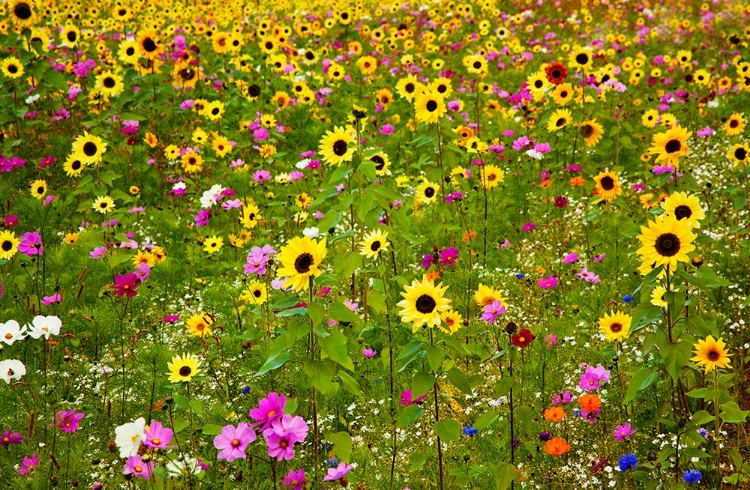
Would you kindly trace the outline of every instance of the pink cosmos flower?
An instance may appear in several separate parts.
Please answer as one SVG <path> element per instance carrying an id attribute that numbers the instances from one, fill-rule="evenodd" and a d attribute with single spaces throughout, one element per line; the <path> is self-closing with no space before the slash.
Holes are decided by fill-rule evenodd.
<path id="1" fill-rule="evenodd" d="M 287 460 L 291 460 L 294 456 L 294 443 L 303 442 L 307 435 L 308 431 L 308 427 L 303 418 L 299 416 L 293 417 L 287 414 L 280 419 L 275 420 L 270 428 L 263 431 L 263 435 L 266 441 L 268 448 L 268 456 L 275 457 L 278 461 Z"/>
<path id="2" fill-rule="evenodd" d="M 636 433 L 637 431 L 631 428 L 631 423 L 627 423 L 623 425 L 617 425 L 614 430 L 612 434 L 616 441 L 621 441 L 626 438 Z"/>
<path id="3" fill-rule="evenodd" d="M 274 421 L 278 420 L 284 415 L 283 410 L 287 401 L 283 394 L 280 395 L 274 392 L 269 392 L 267 397 L 260 400 L 258 408 L 254 408 L 249 411 L 249 416 L 253 419 L 258 421 L 250 425 L 260 425 L 262 430 L 268 429 Z"/>
<path id="4" fill-rule="evenodd" d="M 556 277 L 552 276 L 549 276 L 545 278 L 541 278 L 538 282 L 538 286 L 542 289 L 551 289 L 557 286 L 559 282 L 559 281 Z"/>
<path id="5" fill-rule="evenodd" d="M 30 457 L 24 457 L 23 462 L 21 468 L 17 470 L 17 473 L 24 476 L 29 476 L 40 464 L 40 460 L 34 452 Z"/>
<path id="6" fill-rule="evenodd" d="M 163 424 L 157 421 L 152 421 L 150 425 L 144 428 L 145 436 L 145 440 L 142 442 L 150 449 L 166 449 L 173 438 L 173 430 L 163 426 Z"/>
<path id="7" fill-rule="evenodd" d="M 114 287 L 116 296 L 120 297 L 126 294 L 129 299 L 137 295 L 137 286 L 141 283 L 136 275 L 136 274 L 131 273 L 124 275 L 119 275 L 115 277 L 115 282 Z"/>
<path id="8" fill-rule="evenodd" d="M 17 249 L 22 253 L 28 256 L 43 255 L 44 248 L 42 242 L 40 234 L 36 232 L 28 232 L 21 236 L 20 242 Z"/>
<path id="9" fill-rule="evenodd" d="M 362 355 L 366 358 L 372 358 L 376 356 L 378 352 L 372 349 L 368 348 L 362 350 Z"/>
<path id="10" fill-rule="evenodd" d="M 353 465 L 348 465 L 344 462 L 340 462 L 336 468 L 329 468 L 327 472 L 327 476 L 324 477 L 324 481 L 333 481 L 340 480 L 346 476 L 349 473 L 353 467 Z"/>
<path id="11" fill-rule="evenodd" d="M 290 490 L 303 490 L 308 482 L 308 480 L 306 477 L 304 469 L 299 469 L 298 471 L 291 470 L 288 474 L 283 480 L 283 486 Z"/>
<path id="12" fill-rule="evenodd" d="M 75 408 L 68 411 L 61 411 L 57 412 L 55 425 L 62 431 L 68 433 L 75 433 L 79 428 L 79 422 L 85 416 L 84 413 L 76 413 Z"/>
<path id="13" fill-rule="evenodd" d="M 58 293 L 56 293 L 50 296 L 44 296 L 42 302 L 45 306 L 49 306 L 53 304 L 56 304 L 61 302 L 61 295 Z"/>
<path id="14" fill-rule="evenodd" d="M 19 444 L 23 443 L 23 437 L 21 433 L 15 433 L 10 430 L 6 430 L 0 437 L 0 446 L 6 447 L 12 444 Z"/>
<path id="15" fill-rule="evenodd" d="M 426 399 L 426 394 L 421 395 L 415 399 L 412 394 L 412 389 L 404 390 L 400 395 L 401 397 L 400 404 L 405 406 L 409 406 L 413 404 L 420 404 Z"/>
<path id="16" fill-rule="evenodd" d="M 384 135 L 389 136 L 393 134 L 394 128 L 392 125 L 388 124 L 384 124 L 380 129 L 380 133 Z"/>
<path id="17" fill-rule="evenodd" d="M 149 480 L 152 474 L 155 465 L 155 461 L 149 461 L 147 462 L 143 461 L 140 455 L 129 456 L 122 474 L 126 475 L 133 475 L 144 479 Z"/>
<path id="18" fill-rule="evenodd" d="M 498 315 L 502 315 L 506 311 L 506 307 L 498 300 L 496 300 L 491 303 L 485 306 L 484 311 L 482 315 L 483 320 L 489 323 L 494 323 Z"/>
<path id="19" fill-rule="evenodd" d="M 214 447 L 221 450 L 216 458 L 221 459 L 231 462 L 237 459 L 242 459 L 246 458 L 245 450 L 250 443 L 256 440 L 256 432 L 245 423 L 239 423 L 237 427 L 229 425 L 223 427 L 220 435 L 217 435 L 214 440 Z"/>
<path id="20" fill-rule="evenodd" d="M 574 253 L 569 253 L 564 257 L 563 262 L 565 264 L 571 264 L 576 262 L 580 259 L 579 258 L 578 254 Z"/>

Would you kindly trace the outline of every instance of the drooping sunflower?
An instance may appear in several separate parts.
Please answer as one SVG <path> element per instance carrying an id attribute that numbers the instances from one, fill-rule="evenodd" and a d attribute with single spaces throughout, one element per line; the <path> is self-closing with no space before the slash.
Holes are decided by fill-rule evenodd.
<path id="1" fill-rule="evenodd" d="M 418 203 L 430 204 L 437 198 L 439 187 L 437 184 L 427 181 L 423 181 L 415 190 L 415 198 Z"/>
<path id="2" fill-rule="evenodd" d="M 101 162 L 103 155 L 107 149 L 107 145 L 100 137 L 84 132 L 83 136 L 78 136 L 72 144 L 72 153 L 86 165 L 94 165 Z"/>
<path id="3" fill-rule="evenodd" d="M 603 126 L 594 119 L 590 119 L 578 125 L 578 130 L 579 134 L 584 140 L 587 147 L 593 147 L 598 143 L 604 133 Z"/>
<path id="4" fill-rule="evenodd" d="M 699 198 L 694 195 L 689 195 L 685 192 L 675 192 L 661 203 L 661 207 L 665 210 L 665 214 L 669 214 L 674 216 L 679 220 L 685 220 L 690 228 L 700 228 L 699 220 L 705 219 L 705 213 L 701 206 Z"/>
<path id="5" fill-rule="evenodd" d="M 607 341 L 621 341 L 628 338 L 632 321 L 632 316 L 619 312 L 616 310 L 604 315 L 604 316 L 599 319 L 600 333 L 605 335 Z"/>
<path id="6" fill-rule="evenodd" d="M 746 164 L 750 155 L 750 146 L 747 141 L 741 144 L 736 144 L 730 148 L 727 154 L 728 158 L 733 161 L 737 164 Z"/>
<path id="7" fill-rule="evenodd" d="M 676 270 L 677 262 L 689 262 L 688 253 L 692 252 L 696 247 L 692 244 L 697 235 L 692 234 L 690 226 L 686 220 L 679 220 L 670 214 L 657 217 L 655 221 L 648 221 L 648 227 L 641 226 L 642 234 L 637 237 L 641 240 L 642 247 L 636 251 L 641 256 L 644 263 L 667 266 L 672 271 Z"/>
<path id="8" fill-rule="evenodd" d="M 92 209 L 102 214 L 106 214 L 110 212 L 114 209 L 115 205 L 114 200 L 109 196 L 105 195 L 97 198 L 92 205 Z"/>
<path id="9" fill-rule="evenodd" d="M 68 177 L 76 177 L 80 176 L 85 166 L 84 165 L 79 158 L 78 158 L 72 153 L 66 160 L 63 166 L 64 171 Z"/>
<path id="10" fill-rule="evenodd" d="M 431 91 L 427 91 L 417 94 L 414 101 L 416 121 L 429 124 L 436 123 L 445 115 L 446 107 L 443 97 L 438 94 Z"/>
<path id="11" fill-rule="evenodd" d="M 415 95 L 421 91 L 422 85 L 414 75 L 410 75 L 404 78 L 403 78 L 397 82 L 396 89 L 401 96 L 410 102 L 414 100 Z"/>
<path id="12" fill-rule="evenodd" d="M 191 332 L 190 337 L 199 336 L 202 338 L 211 334 L 211 327 L 215 320 L 212 314 L 201 312 L 200 314 L 194 315 L 189 318 L 186 323 L 186 328 Z"/>
<path id="13" fill-rule="evenodd" d="M 744 130 L 746 126 L 746 122 L 744 116 L 739 113 L 733 113 L 724 124 L 723 127 L 724 132 L 729 136 L 735 136 L 741 134 Z"/>
<path id="14" fill-rule="evenodd" d="M 31 183 L 30 188 L 31 195 L 35 198 L 40 200 L 46 195 L 47 191 L 47 182 L 43 180 L 36 180 Z"/>
<path id="15" fill-rule="evenodd" d="M 24 75 L 24 70 L 23 66 L 20 61 L 16 58 L 11 56 L 5 59 L 0 66 L 0 68 L 5 76 L 9 78 L 15 79 L 19 78 Z"/>
<path id="16" fill-rule="evenodd" d="M 292 238 L 280 251 L 278 258 L 282 265 L 277 271 L 277 277 L 286 278 L 283 287 L 293 287 L 295 291 L 308 290 L 310 278 L 320 276 L 321 272 L 319 267 L 327 253 L 327 242 L 325 238 L 319 242 L 305 236 Z"/>
<path id="17" fill-rule="evenodd" d="M 387 236 L 388 236 L 387 232 L 380 230 L 375 230 L 365 235 L 360 243 L 360 254 L 366 257 L 372 258 L 377 257 L 380 251 L 387 249 L 388 245 Z"/>
<path id="18" fill-rule="evenodd" d="M 622 191 L 617 174 L 610 172 L 600 172 L 595 178 L 597 194 L 606 201 L 610 202 L 620 195 Z"/>
<path id="19" fill-rule="evenodd" d="M 503 170 L 495 165 L 491 164 L 481 167 L 480 170 L 481 180 L 483 188 L 491 189 L 497 186 L 504 181 L 505 174 Z"/>
<path id="20" fill-rule="evenodd" d="M 251 282 L 240 298 L 243 302 L 250 303 L 257 305 L 262 305 L 267 301 L 268 297 L 267 287 L 264 283 L 257 280 Z"/>
<path id="21" fill-rule="evenodd" d="M 320 141 L 319 149 L 327 163 L 334 165 L 338 165 L 344 162 L 351 161 L 355 152 L 356 144 L 356 138 L 348 131 L 342 127 L 336 126 L 333 131 L 327 131 L 326 135 Z"/>
<path id="22" fill-rule="evenodd" d="M 116 74 L 108 70 L 103 72 L 96 77 L 95 88 L 97 90 L 106 98 L 120 95 L 124 90 L 123 78 Z"/>
<path id="23" fill-rule="evenodd" d="M 664 161 L 664 164 L 679 167 L 679 156 L 689 156 L 689 149 L 687 143 L 688 138 L 692 135 L 692 132 L 688 132 L 683 126 L 676 126 L 671 128 L 664 133 L 658 133 L 653 136 L 653 142 L 651 147 L 648 152 L 653 155 L 657 155 L 656 162 Z"/>
<path id="24" fill-rule="evenodd" d="M 403 323 L 412 323 L 412 330 L 414 334 L 420 329 L 419 328 L 426 325 L 430 327 L 439 326 L 441 322 L 441 314 L 450 308 L 450 300 L 444 297 L 447 287 L 436 285 L 431 281 L 425 278 L 420 281 L 415 279 L 411 284 L 405 286 L 405 292 L 399 293 L 405 298 L 397 304 L 401 309 L 399 313 Z"/>
<path id="25" fill-rule="evenodd" d="M 565 128 L 568 124 L 572 123 L 572 114 L 569 110 L 565 109 L 558 109 L 551 116 L 547 125 L 547 130 L 550 132 L 555 132 Z"/>
<path id="26" fill-rule="evenodd" d="M 0 260 L 8 260 L 14 256 L 17 253 L 20 242 L 15 233 L 7 230 L 0 233 Z"/>
<path id="27" fill-rule="evenodd" d="M 177 355 L 173 357 L 172 361 L 168 363 L 169 375 L 169 381 L 173 383 L 188 382 L 192 381 L 192 378 L 200 372 L 201 362 L 199 358 L 191 354 L 186 354 L 183 356 Z"/>
<path id="28" fill-rule="evenodd" d="M 7 11 L 16 28 L 20 29 L 24 29 L 33 25 L 38 21 L 38 14 L 36 2 L 33 0 L 13 0 L 9 3 Z"/>
<path id="29" fill-rule="evenodd" d="M 709 373 L 716 368 L 730 368 L 730 355 L 723 340 L 720 338 L 717 340 L 710 335 L 703 340 L 699 340 L 694 346 L 695 356 L 690 359 L 695 362 L 697 367 L 705 367 L 705 373 Z"/>

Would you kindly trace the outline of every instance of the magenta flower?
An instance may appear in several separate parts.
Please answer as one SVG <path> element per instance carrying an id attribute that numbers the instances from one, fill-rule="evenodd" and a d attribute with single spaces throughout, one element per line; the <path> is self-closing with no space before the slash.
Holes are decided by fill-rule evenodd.
<path id="1" fill-rule="evenodd" d="M 36 232 L 27 232 L 20 237 L 20 242 L 17 249 L 22 253 L 28 256 L 43 255 L 43 247 L 40 234 Z"/>
<path id="2" fill-rule="evenodd" d="M 400 395 L 401 397 L 400 404 L 405 406 L 409 406 L 413 404 L 420 404 L 426 399 L 426 393 L 414 399 L 412 393 L 412 389 L 404 390 Z"/>
<path id="3" fill-rule="evenodd" d="M 623 425 L 617 425 L 614 430 L 612 434 L 616 441 L 621 441 L 626 438 L 636 433 L 637 431 L 631 428 L 631 423 L 627 423 Z"/>
<path id="4" fill-rule="evenodd" d="M 497 316 L 504 314 L 507 308 L 498 300 L 496 300 L 491 303 L 485 306 L 484 311 L 482 315 L 483 320 L 489 323 L 495 323 Z"/>
<path id="5" fill-rule="evenodd" d="M 257 170 L 253 175 L 252 177 L 254 181 L 261 184 L 271 179 L 271 176 L 268 170 Z"/>
<path id="6" fill-rule="evenodd" d="M 208 225 L 211 216 L 210 212 L 206 209 L 202 209 L 194 216 L 195 226 L 198 227 L 204 227 Z"/>
<path id="7" fill-rule="evenodd" d="M 329 468 L 327 472 L 327 476 L 324 477 L 324 481 L 333 481 L 340 480 L 346 476 L 349 473 L 353 467 L 353 465 L 348 465 L 344 462 L 340 462 L 336 468 Z"/>
<path id="8" fill-rule="evenodd" d="M 579 258 L 578 254 L 574 253 L 569 253 L 564 257 L 563 262 L 565 264 L 571 264 L 576 262 L 580 259 Z"/>
<path id="9" fill-rule="evenodd" d="M 536 229 L 536 225 L 534 223 L 530 222 L 526 222 L 523 226 L 522 228 L 524 232 L 530 232 Z"/>
<path id="10" fill-rule="evenodd" d="M 107 247 L 102 246 L 94 248 L 89 254 L 89 256 L 93 259 L 98 259 L 102 257 L 106 254 L 107 250 Z"/>
<path id="11" fill-rule="evenodd" d="M 303 490 L 308 482 L 308 480 L 306 477 L 304 469 L 296 470 L 291 470 L 285 478 L 284 478 L 282 483 L 284 487 L 290 490 Z"/>
<path id="12" fill-rule="evenodd" d="M 559 281 L 556 277 L 552 276 L 549 276 L 545 278 L 541 278 L 538 282 L 538 286 L 542 289 L 551 289 L 557 286 L 559 282 Z"/>
<path id="13" fill-rule="evenodd" d="M 49 306 L 53 304 L 56 304 L 61 302 L 61 295 L 58 293 L 56 293 L 50 296 L 44 296 L 42 302 L 45 306 Z"/>
<path id="14" fill-rule="evenodd" d="M 552 403 L 555 405 L 562 405 L 570 403 L 572 400 L 572 395 L 568 390 L 558 393 L 552 395 Z"/>
<path id="15" fill-rule="evenodd" d="M 29 476 L 40 464 L 40 460 L 34 452 L 30 457 L 24 457 L 21 468 L 17 470 L 17 473 L 24 476 Z"/>
<path id="16" fill-rule="evenodd" d="M 369 348 L 367 348 L 362 351 L 362 355 L 366 358 L 372 358 L 376 356 L 377 355 L 377 351 L 374 350 Z"/>
<path id="17" fill-rule="evenodd" d="M 149 461 L 147 462 L 143 461 L 140 455 L 137 454 L 129 457 L 124 468 L 123 473 L 125 475 L 133 475 L 144 479 L 149 480 L 152 474 L 155 465 L 154 461 Z"/>
<path id="18" fill-rule="evenodd" d="M 454 267 L 456 264 L 456 260 L 458 259 L 459 253 L 458 249 L 453 247 L 449 247 L 440 251 L 439 256 L 440 262 L 442 266 L 447 267 Z"/>
<path id="19" fill-rule="evenodd" d="M 389 136 L 393 134 L 394 128 L 395 127 L 389 124 L 385 124 L 380 128 L 380 133 L 384 135 Z"/>
<path id="20" fill-rule="evenodd" d="M 173 437 L 173 429 L 165 428 L 159 421 L 152 421 L 150 425 L 144 428 L 145 436 L 145 440 L 142 442 L 150 449 L 167 449 L 170 442 Z"/>
<path id="21" fill-rule="evenodd" d="M 162 320 L 163 322 L 168 323 L 173 323 L 177 322 L 180 318 L 179 315 L 175 314 L 167 314 Z"/>
<path id="22" fill-rule="evenodd" d="M 23 437 L 21 433 L 12 432 L 11 430 L 6 430 L 0 437 L 0 446 L 6 447 L 12 444 L 19 444 L 23 443 Z"/>
<path id="23" fill-rule="evenodd" d="M 294 443 L 303 442 L 307 435 L 308 431 L 308 427 L 304 420 L 299 416 L 293 417 L 287 414 L 280 419 L 275 420 L 270 428 L 263 431 L 263 435 L 266 441 L 268 448 L 268 456 L 275 457 L 278 461 L 287 460 L 291 460 L 294 456 Z"/>
<path id="24" fill-rule="evenodd" d="M 115 282 L 114 287 L 116 296 L 120 297 L 127 294 L 128 299 L 137 295 L 137 288 L 140 283 L 140 281 L 135 273 L 132 273 L 124 275 L 119 275 L 115 277 Z"/>
<path id="25" fill-rule="evenodd" d="M 68 411 L 61 411 L 57 412 L 55 425 L 63 432 L 72 433 L 76 432 L 79 428 L 79 422 L 85 416 L 84 413 L 76 413 L 75 408 Z"/>
<path id="26" fill-rule="evenodd" d="M 258 408 L 254 408 L 249 411 L 249 416 L 258 422 L 251 424 L 252 426 L 260 425 L 262 430 L 269 428 L 273 422 L 279 419 L 284 415 L 283 410 L 287 401 L 283 394 L 280 395 L 274 392 L 269 392 L 267 397 L 260 400 Z"/>
<path id="27" fill-rule="evenodd" d="M 256 440 L 256 432 L 245 423 L 239 423 L 236 429 L 233 425 L 223 426 L 221 434 L 216 436 L 214 440 L 214 447 L 221 450 L 216 458 L 221 459 L 231 462 L 237 459 L 242 459 L 246 458 L 245 450 L 250 443 Z"/>

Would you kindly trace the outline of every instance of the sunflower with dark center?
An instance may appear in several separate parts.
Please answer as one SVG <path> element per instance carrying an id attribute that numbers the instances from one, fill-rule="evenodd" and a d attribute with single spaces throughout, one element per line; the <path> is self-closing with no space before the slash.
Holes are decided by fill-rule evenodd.
<path id="1" fill-rule="evenodd" d="M 359 242 L 360 248 L 360 254 L 366 257 L 371 258 L 377 257 L 380 252 L 386 250 L 388 247 L 387 236 L 388 236 L 387 232 L 380 230 L 375 230 L 364 236 L 362 241 Z"/>
<path id="2" fill-rule="evenodd" d="M 414 100 L 415 112 L 415 116 L 418 122 L 430 124 L 436 123 L 446 114 L 446 106 L 443 97 L 436 92 L 426 91 L 416 96 Z"/>
<path id="3" fill-rule="evenodd" d="M 618 176 L 614 173 L 610 172 L 600 172 L 595 178 L 597 195 L 598 195 L 604 200 L 610 202 L 620 195 L 622 191 Z"/>
<path id="4" fill-rule="evenodd" d="M 679 168 L 679 157 L 689 155 L 689 150 L 687 142 L 692 133 L 687 131 L 684 127 L 676 126 L 671 128 L 664 133 L 659 133 L 654 135 L 652 145 L 649 150 L 649 154 L 653 155 L 657 155 L 656 163 L 663 161 L 665 165 L 671 165 Z"/>
<path id="5" fill-rule="evenodd" d="M 245 303 L 251 303 L 256 305 L 262 305 L 268 300 L 268 294 L 266 285 L 262 282 L 256 280 L 249 284 L 247 288 L 241 296 L 240 300 Z"/>
<path id="6" fill-rule="evenodd" d="M 384 152 L 379 152 L 369 157 L 369 160 L 373 162 L 375 166 L 376 175 L 381 176 L 389 174 L 389 170 L 390 162 L 389 158 Z"/>
<path id="7" fill-rule="evenodd" d="M 328 131 L 324 137 L 320 141 L 319 149 L 326 162 L 333 165 L 338 165 L 343 162 L 351 161 L 355 151 L 355 145 L 356 139 L 349 131 L 341 127 L 335 127 L 333 131 Z"/>
<path id="8" fill-rule="evenodd" d="M 604 133 L 603 126 L 594 119 L 591 119 L 578 125 L 579 134 L 584 140 L 587 147 L 593 147 L 599 142 Z"/>
<path id="9" fill-rule="evenodd" d="M 169 375 L 169 381 L 173 383 L 189 382 L 200 372 L 201 362 L 199 358 L 191 354 L 186 354 L 182 356 L 177 355 L 173 357 L 172 361 L 168 363 Z"/>
<path id="10" fill-rule="evenodd" d="M 99 137 L 86 132 L 81 136 L 77 137 L 72 146 L 72 153 L 85 165 L 93 165 L 102 161 L 103 154 L 106 152 L 107 146 L 105 142 Z"/>
<path id="11" fill-rule="evenodd" d="M 675 216 L 677 220 L 684 221 L 692 228 L 700 228 L 700 220 L 705 219 L 705 213 L 701 206 L 699 198 L 694 195 L 689 195 L 685 192 L 675 192 L 661 203 L 661 207 L 665 210 L 665 214 L 670 214 Z"/>
<path id="12" fill-rule="evenodd" d="M 415 200 L 419 203 L 430 204 L 436 199 L 438 186 L 432 182 L 426 181 L 418 186 L 415 190 Z"/>
<path id="13" fill-rule="evenodd" d="M 409 285 L 405 285 L 405 291 L 400 293 L 405 298 L 396 305 L 401 308 L 399 313 L 403 323 L 412 323 L 412 331 L 415 333 L 423 326 L 435 327 L 441 324 L 441 314 L 450 309 L 450 300 L 444 297 L 447 286 L 436 285 L 425 278 L 421 281 L 415 280 Z"/>
<path id="14" fill-rule="evenodd" d="M 585 69 L 589 68 L 592 62 L 592 57 L 590 53 L 585 49 L 579 49 L 574 51 L 570 55 L 570 63 L 576 67 L 580 69 Z"/>
<path id="15" fill-rule="evenodd" d="M 14 0 L 10 2 L 8 10 L 11 14 L 10 16 L 16 28 L 23 29 L 30 27 L 36 23 L 38 18 L 35 9 L 34 2 L 26 0 Z"/>
<path id="16" fill-rule="evenodd" d="M 566 66 L 559 62 L 555 61 L 547 66 L 545 70 L 546 77 L 549 82 L 555 85 L 558 85 L 564 83 L 566 79 L 568 74 L 568 70 Z"/>
<path id="17" fill-rule="evenodd" d="M 700 340 L 693 346 L 695 356 L 690 360 L 695 362 L 697 367 L 705 367 L 706 374 L 717 368 L 731 368 L 730 363 L 730 355 L 723 340 L 720 338 L 717 340 L 710 335 L 703 340 Z"/>
<path id="18" fill-rule="evenodd" d="M 669 267 L 670 271 L 675 271 L 679 262 L 689 262 L 688 254 L 695 249 L 693 242 L 697 236 L 691 232 L 691 224 L 686 220 L 678 220 L 674 215 L 665 213 L 654 221 L 648 221 L 648 227 L 641 226 L 641 233 L 638 237 L 642 246 L 637 252 L 641 256 L 644 263 L 654 263 L 658 266 Z"/>
<path id="19" fill-rule="evenodd" d="M 607 341 L 621 341 L 628 338 L 632 321 L 632 317 L 616 310 L 599 318 L 600 333 L 605 335 Z"/>
<path id="20" fill-rule="evenodd" d="M 746 142 L 740 144 L 736 144 L 730 148 L 727 154 L 728 158 L 733 161 L 737 164 L 745 164 L 747 160 L 750 153 L 750 145 Z"/>
<path id="21" fill-rule="evenodd" d="M 285 279 L 283 287 L 292 287 L 295 291 L 306 290 L 309 286 L 311 278 L 320 276 L 321 272 L 319 267 L 327 253 L 327 242 L 325 238 L 318 242 L 306 236 L 292 238 L 281 250 L 278 256 L 281 265 L 277 271 L 277 276 Z"/>
<path id="22" fill-rule="evenodd" d="M 17 252 L 20 242 L 15 233 L 7 230 L 0 233 L 0 260 L 8 260 L 14 256 Z"/>

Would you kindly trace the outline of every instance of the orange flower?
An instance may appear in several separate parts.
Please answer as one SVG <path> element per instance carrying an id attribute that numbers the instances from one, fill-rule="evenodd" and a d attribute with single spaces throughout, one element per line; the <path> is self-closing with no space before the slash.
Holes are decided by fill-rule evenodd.
<path id="1" fill-rule="evenodd" d="M 566 414 L 563 408 L 558 406 L 554 406 L 545 410 L 544 415 L 545 420 L 557 423 L 561 421 L 566 415 Z"/>
<path id="2" fill-rule="evenodd" d="M 568 445 L 566 440 L 562 438 L 556 437 L 547 441 L 543 447 L 544 451 L 553 456 L 559 456 L 566 453 L 570 450 L 570 445 Z"/>
<path id="3" fill-rule="evenodd" d="M 478 236 L 477 235 L 476 231 L 472 230 L 469 230 L 463 234 L 462 241 L 467 244 L 470 240 L 474 239 Z"/>
<path id="4" fill-rule="evenodd" d="M 580 176 L 576 176 L 578 177 L 571 177 L 569 180 L 570 185 L 574 187 L 580 187 L 584 185 L 584 178 Z"/>
<path id="5" fill-rule="evenodd" d="M 551 179 L 545 179 L 540 182 L 540 186 L 544 189 L 547 189 L 551 187 L 553 183 Z"/>
<path id="6" fill-rule="evenodd" d="M 597 395 L 593 394 L 585 394 L 580 396 L 578 400 L 583 410 L 587 412 L 593 412 L 601 408 L 601 399 Z"/>
<path id="7" fill-rule="evenodd" d="M 440 271 L 436 270 L 430 272 L 424 276 L 426 277 L 428 281 L 433 281 L 440 277 L 441 275 Z"/>

